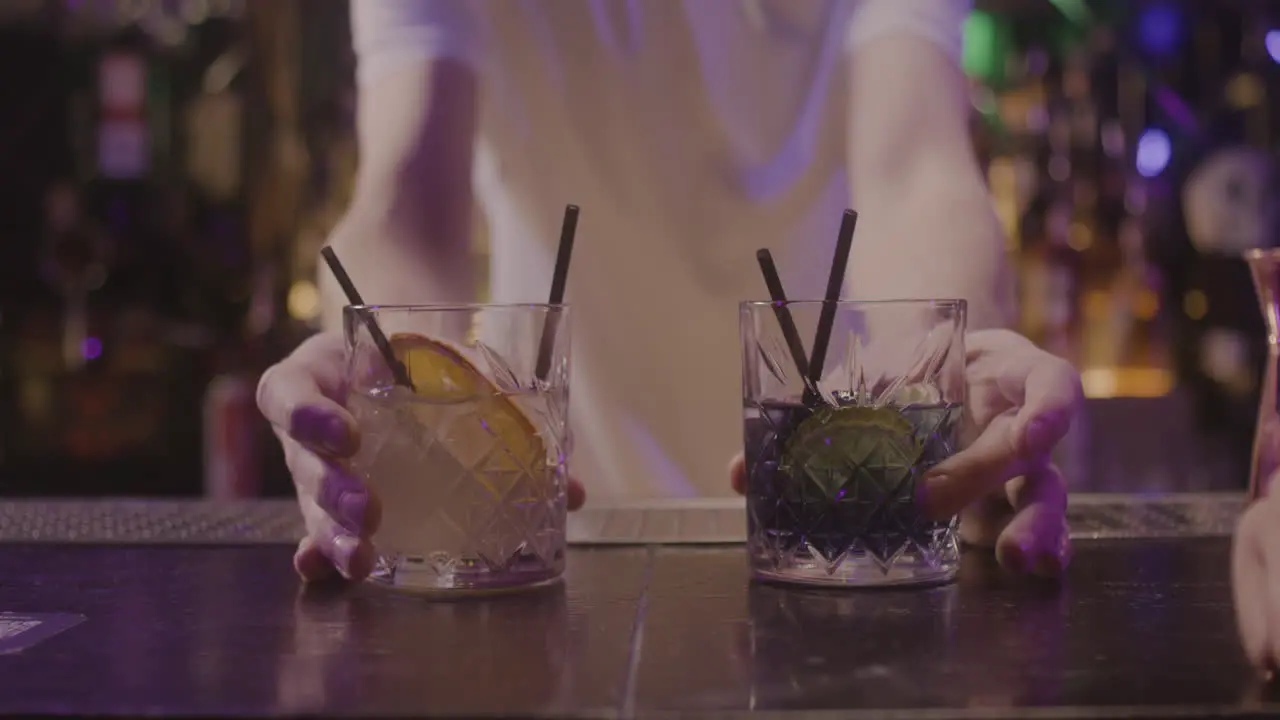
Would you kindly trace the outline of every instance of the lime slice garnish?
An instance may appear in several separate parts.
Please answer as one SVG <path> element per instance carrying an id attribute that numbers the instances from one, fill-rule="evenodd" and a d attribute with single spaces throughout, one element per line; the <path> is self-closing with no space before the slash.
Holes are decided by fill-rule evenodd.
<path id="1" fill-rule="evenodd" d="M 880 494 L 895 493 L 910 476 L 914 466 L 922 457 L 924 446 L 912 423 L 895 408 L 859 406 L 834 407 L 824 406 L 800 423 L 785 444 L 779 468 L 802 486 L 805 478 L 829 498 L 834 498 L 853 483 L 870 483 Z"/>

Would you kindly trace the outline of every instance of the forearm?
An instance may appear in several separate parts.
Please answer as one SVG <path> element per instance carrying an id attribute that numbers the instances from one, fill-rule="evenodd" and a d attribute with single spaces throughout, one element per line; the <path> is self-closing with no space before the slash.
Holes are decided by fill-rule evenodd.
<path id="1" fill-rule="evenodd" d="M 853 245 L 847 277 L 848 296 L 855 299 L 963 298 L 969 303 L 968 328 L 1008 327 L 1014 317 L 1012 277 L 1003 242 L 1003 233 L 979 178 L 960 179 L 953 175 L 906 185 L 865 190 L 856 194 L 860 216 L 856 240 Z"/>
<path id="2" fill-rule="evenodd" d="M 471 253 L 472 185 L 472 156 L 477 108 L 476 78 L 468 66 L 447 61 L 414 63 L 362 90 L 357 120 L 361 156 L 354 197 L 346 216 L 329 240 L 367 302 L 375 304 L 463 303 L 476 301 L 476 274 Z M 339 327 L 346 300 L 326 269 L 320 268 L 326 327 Z"/>
<path id="3" fill-rule="evenodd" d="M 331 234 L 329 243 L 343 263 L 366 302 L 376 304 L 468 303 L 477 300 L 477 271 L 470 245 L 470 205 L 460 205 L 435 222 L 425 222 L 419 217 L 398 214 L 376 205 L 366 207 L 356 203 Z M 327 268 L 322 263 L 318 268 L 325 329 L 341 329 L 342 307 L 349 303 Z"/>
<path id="4" fill-rule="evenodd" d="M 969 302 L 969 328 L 1006 326 L 1012 319 L 1012 285 L 1002 229 L 995 214 L 972 147 L 968 122 L 969 106 L 967 85 L 956 63 L 920 37 L 904 34 L 887 36 L 860 47 L 850 68 L 850 116 L 848 163 L 853 206 L 861 216 L 848 270 L 848 294 L 861 299 L 962 298 Z"/>

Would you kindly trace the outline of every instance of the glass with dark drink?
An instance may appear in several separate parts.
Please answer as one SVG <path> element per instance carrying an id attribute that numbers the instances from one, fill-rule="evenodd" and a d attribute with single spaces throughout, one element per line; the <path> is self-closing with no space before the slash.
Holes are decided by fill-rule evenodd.
<path id="1" fill-rule="evenodd" d="M 964 364 L 965 303 L 961 300 L 744 302 L 740 310 L 743 347 L 744 429 L 748 507 L 748 548 L 753 576 L 760 580 L 828 586 L 912 585 L 950 581 L 960 563 L 955 518 L 936 520 L 922 516 L 915 502 L 917 485 L 928 470 L 958 450 L 965 399 Z M 800 329 L 825 326 L 828 332 L 811 356 L 802 346 L 802 336 L 821 337 Z"/>

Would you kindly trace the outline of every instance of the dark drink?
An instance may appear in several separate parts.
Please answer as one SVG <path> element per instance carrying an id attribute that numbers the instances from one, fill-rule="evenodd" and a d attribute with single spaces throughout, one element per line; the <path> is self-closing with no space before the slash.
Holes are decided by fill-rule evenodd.
<path id="1" fill-rule="evenodd" d="M 929 585 L 951 580 L 960 566 L 955 518 L 936 521 L 922 516 L 914 498 L 923 475 L 958 450 L 966 397 L 964 336 L 966 305 L 963 300 L 936 300 L 743 302 L 740 313 L 743 347 L 743 395 L 748 523 L 747 549 L 753 576 L 760 580 L 807 585 L 854 587 Z M 814 339 L 811 352 L 803 346 L 807 328 L 840 327 L 830 343 Z"/>
<path id="2" fill-rule="evenodd" d="M 748 514 L 749 548 L 753 572 L 758 579 L 838 585 L 882 585 L 944 581 L 953 577 L 959 561 L 954 518 L 939 523 L 920 516 L 914 501 L 917 481 L 932 467 L 951 455 L 957 448 L 962 408 L 961 404 L 857 405 L 847 400 L 842 406 L 807 407 L 798 403 L 766 403 L 745 409 L 745 444 L 748 479 Z"/>

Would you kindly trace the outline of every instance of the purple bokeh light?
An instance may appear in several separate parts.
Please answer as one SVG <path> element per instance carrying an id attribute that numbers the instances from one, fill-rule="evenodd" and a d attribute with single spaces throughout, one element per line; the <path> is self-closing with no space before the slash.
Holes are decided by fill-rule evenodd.
<path id="1" fill-rule="evenodd" d="M 1267 32 L 1264 39 L 1266 49 L 1269 55 L 1274 62 L 1280 63 L 1280 30 L 1273 29 Z"/>
<path id="2" fill-rule="evenodd" d="M 93 337 L 86 337 L 81 344 L 81 351 L 84 358 L 88 360 L 96 359 L 101 356 L 103 347 L 100 339 Z"/>
<path id="3" fill-rule="evenodd" d="M 1167 133 L 1159 129 L 1149 129 L 1140 136 L 1137 145 L 1135 164 L 1138 172 L 1142 177 L 1151 178 L 1160 174 L 1169 164 L 1172 154 L 1172 148 L 1171 141 Z"/>

